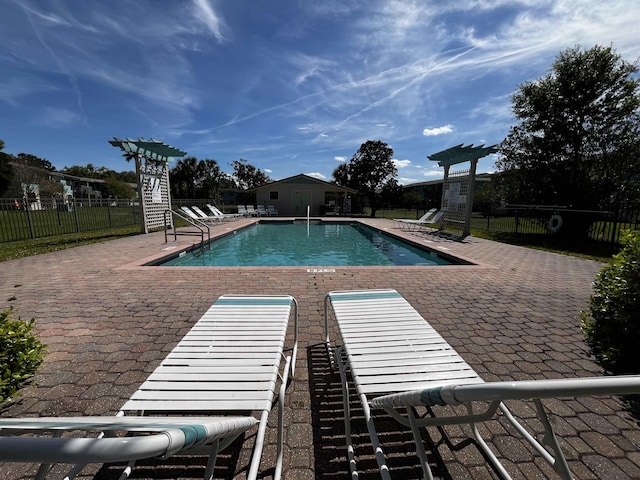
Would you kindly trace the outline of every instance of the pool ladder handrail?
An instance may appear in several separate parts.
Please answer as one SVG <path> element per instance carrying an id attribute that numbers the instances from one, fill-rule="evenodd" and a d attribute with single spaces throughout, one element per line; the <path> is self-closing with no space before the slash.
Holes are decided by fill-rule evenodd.
<path id="1" fill-rule="evenodd" d="M 177 235 L 198 235 L 201 237 L 200 246 L 201 251 L 204 252 L 205 245 L 209 246 L 211 237 L 209 225 L 202 221 L 185 216 L 178 212 L 170 209 L 164 210 L 164 227 L 165 243 L 168 243 L 168 236 L 167 231 L 173 227 L 174 241 L 177 241 Z M 183 220 L 188 224 L 198 229 L 200 232 L 178 232 L 174 222 L 171 221 L 173 217 L 177 217 Z M 207 236 L 207 241 L 205 244 L 205 237 L 204 239 L 205 231 Z"/>

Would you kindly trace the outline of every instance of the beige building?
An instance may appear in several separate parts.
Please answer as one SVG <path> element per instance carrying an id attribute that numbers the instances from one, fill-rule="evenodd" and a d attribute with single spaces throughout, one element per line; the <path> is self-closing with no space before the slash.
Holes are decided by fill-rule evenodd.
<path id="1" fill-rule="evenodd" d="M 356 194 L 355 190 L 343 187 L 302 174 L 269 183 L 255 189 L 256 195 L 256 204 L 261 205 L 272 205 L 276 207 L 279 216 L 307 216 L 307 206 L 311 216 L 331 215 L 344 213 L 349 215 L 351 195 Z"/>

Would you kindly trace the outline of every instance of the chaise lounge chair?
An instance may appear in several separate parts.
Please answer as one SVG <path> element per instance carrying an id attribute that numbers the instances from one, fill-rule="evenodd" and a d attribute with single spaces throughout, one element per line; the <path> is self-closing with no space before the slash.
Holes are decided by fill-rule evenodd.
<path id="1" fill-rule="evenodd" d="M 229 221 L 238 220 L 242 215 L 238 213 L 239 214 L 226 214 L 224 213 L 219 209 L 215 206 L 210 204 L 207 204 L 208 209 L 211 211 L 212 215 L 216 216 L 220 218 L 224 221 L 224 220 Z"/>
<path id="2" fill-rule="evenodd" d="M 268 216 L 268 212 L 266 207 L 263 205 L 259 205 L 258 204 L 257 209 L 258 216 Z"/>
<path id="3" fill-rule="evenodd" d="M 183 206 L 179 209 L 190 218 L 196 222 L 207 223 L 215 223 L 220 221 L 220 219 L 211 216 L 203 215 L 198 214 L 188 207 L 187 206 Z"/>
<path id="4" fill-rule="evenodd" d="M 249 216 L 246 206 L 242 205 L 238 205 L 238 214 L 245 217 Z"/>
<path id="5" fill-rule="evenodd" d="M 418 219 L 394 219 L 394 221 L 399 228 L 419 229 L 420 226 L 437 223 L 441 219 L 445 212 L 444 208 L 439 210 L 435 209 L 431 209 Z"/>
<path id="6" fill-rule="evenodd" d="M 222 222 L 224 218 L 223 216 L 215 214 L 211 215 L 209 215 L 197 206 L 192 206 L 191 208 L 194 213 L 198 216 L 199 216 L 202 221 L 207 221 Z"/>
<path id="7" fill-rule="evenodd" d="M 267 208 L 268 216 L 278 216 L 278 212 L 277 208 L 273 205 L 268 205 Z"/>
<path id="8" fill-rule="evenodd" d="M 177 454 L 202 454 L 202 447 L 209 457 L 204 478 L 211 479 L 218 451 L 227 446 L 239 435 L 258 424 L 254 449 L 247 478 L 256 479 L 259 470 L 268 418 L 276 395 L 278 399 L 278 446 L 274 478 L 279 478 L 282 470 L 283 424 L 284 396 L 289 377 L 294 375 L 297 349 L 298 307 L 294 298 L 287 295 L 223 295 L 216 301 L 125 404 L 117 416 L 111 417 L 0 418 L 0 461 L 42 463 L 37 478 L 45 478 L 51 463 L 76 463 L 67 478 L 73 478 L 86 463 L 130 462 L 122 477 L 128 476 L 136 460 L 157 457 L 164 459 Z M 285 339 L 293 305 L 294 323 L 292 348 L 285 353 Z M 96 437 L 72 438 L 61 434 L 75 432 L 104 432 Z M 144 436 L 113 437 L 115 432 L 148 433 Z M 28 432 L 29 437 L 17 436 Z M 182 416 L 187 413 L 200 416 Z"/>
<path id="9" fill-rule="evenodd" d="M 259 214 L 258 212 L 253 205 L 247 205 L 246 207 L 246 211 L 248 216 L 259 216 Z"/>
<path id="10" fill-rule="evenodd" d="M 390 479 L 390 472 L 374 424 L 375 411 L 385 411 L 401 424 L 410 428 L 425 478 L 433 479 L 418 427 L 469 424 L 476 441 L 497 472 L 504 478 L 512 478 L 481 436 L 475 424 L 492 419 L 498 410 L 537 452 L 564 479 L 572 479 L 570 470 L 540 399 L 547 398 L 640 393 L 640 376 L 629 376 L 486 383 L 396 290 L 332 291 L 325 298 L 325 317 L 326 341 L 332 363 L 339 368 L 343 390 L 348 459 L 353 479 L 358 477 L 354 448 L 352 442 L 347 369 L 363 408 L 368 430 L 382 479 Z M 539 420 L 544 428 L 544 441 L 550 448 L 553 455 L 535 439 L 512 414 L 503 401 L 533 399 Z M 341 347 L 330 344 L 328 321 L 332 309 L 342 341 Z M 441 406 L 466 404 L 467 414 L 435 415 Z M 434 415 L 417 416 L 416 408 L 427 408 Z"/>

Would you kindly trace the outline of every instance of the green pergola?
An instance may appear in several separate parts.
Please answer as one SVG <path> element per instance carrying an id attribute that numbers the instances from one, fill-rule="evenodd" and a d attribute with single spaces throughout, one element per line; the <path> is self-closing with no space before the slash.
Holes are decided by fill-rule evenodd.
<path id="1" fill-rule="evenodd" d="M 118 147 L 126 153 L 122 154 L 129 159 L 140 156 L 144 158 L 161 162 L 167 162 L 170 158 L 186 156 L 187 152 L 166 144 L 157 140 L 140 138 L 136 140 L 130 138 L 122 139 L 116 137 L 108 142 L 113 146 Z"/>
<path id="2" fill-rule="evenodd" d="M 113 146 L 121 149 L 126 160 L 135 160 L 138 189 L 142 211 L 142 231 L 147 234 L 151 228 L 164 225 L 164 213 L 171 208 L 171 204 L 167 164 L 170 158 L 183 157 L 188 153 L 177 148 L 154 139 L 146 139 L 142 138 L 134 139 L 128 137 L 124 139 L 115 137 L 108 142 Z M 145 191 L 145 179 L 152 183 L 154 187 L 148 187 Z M 147 198 L 151 189 L 151 199 Z"/>
<path id="3" fill-rule="evenodd" d="M 466 162 L 470 162 L 464 224 L 461 238 L 464 238 L 470 234 L 470 229 L 473 201 L 477 163 L 479 159 L 489 155 L 498 151 L 497 145 L 485 147 L 484 145 L 476 146 L 471 145 L 465 146 L 461 144 L 426 157 L 430 160 L 437 161 L 439 166 L 444 167 L 444 185 L 441 204 L 445 205 L 445 197 L 449 176 L 450 166 Z M 446 211 L 440 228 L 443 229 L 447 219 Z"/>
<path id="4" fill-rule="evenodd" d="M 498 151 L 497 145 L 486 147 L 483 145 L 475 147 L 471 145 L 465 147 L 461 144 L 442 151 L 428 156 L 428 158 L 433 161 L 438 161 L 439 166 L 445 167 L 461 163 L 468 161 L 472 162 L 489 155 Z"/>

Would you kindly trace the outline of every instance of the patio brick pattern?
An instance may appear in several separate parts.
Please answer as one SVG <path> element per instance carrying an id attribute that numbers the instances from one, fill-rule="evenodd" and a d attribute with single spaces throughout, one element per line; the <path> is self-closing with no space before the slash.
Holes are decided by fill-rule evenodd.
<path id="1" fill-rule="evenodd" d="M 182 237 L 165 245 L 163 232 L 126 238 L 0 263 L 0 309 L 12 305 L 23 319 L 36 317 L 38 337 L 49 346 L 45 364 L 36 377 L 37 385 L 24 390 L 16 403 L 1 414 L 7 416 L 114 414 L 218 296 L 228 293 L 292 294 L 300 304 L 300 343 L 296 376 L 288 390 L 285 419 L 285 480 L 348 478 L 339 376 L 329 366 L 323 342 L 324 294 L 335 289 L 396 288 L 487 381 L 602 375 L 603 371 L 590 354 L 580 330 L 578 313 L 586 307 L 593 279 L 603 265 L 598 262 L 497 243 L 471 237 L 462 242 L 452 242 L 423 233 L 398 231 L 390 220 L 368 221 L 433 247 L 478 262 L 473 266 L 421 267 L 336 267 L 333 273 L 308 273 L 306 267 L 271 267 L 166 268 L 141 266 L 142 260 L 162 256 L 193 241 L 193 237 Z M 589 398 L 547 402 L 576 479 L 640 478 L 640 427 L 619 398 Z M 447 427 L 424 434 L 436 478 L 498 478 L 467 434 L 467 427 Z M 515 478 L 556 478 L 554 472 L 497 420 L 481 426 Z M 379 431 L 392 471 L 399 478 L 417 478 L 420 472 L 409 435 L 394 423 L 381 418 Z M 144 462 L 131 478 L 200 478 L 205 460 L 193 456 L 164 462 Z M 245 479 L 254 438 L 249 434 L 220 456 L 220 478 Z M 364 424 L 355 424 L 354 437 L 362 479 L 379 478 Z M 0 464 L 1 479 L 30 478 L 36 470 L 33 465 Z M 261 471 L 264 478 L 272 478 L 276 428 L 269 429 Z M 78 478 L 117 478 L 115 467 L 91 466 Z M 531 405 L 516 403 L 511 409 L 537 428 Z M 212 227 L 216 236 L 249 220 Z"/>

